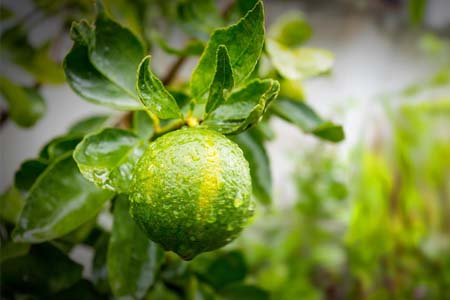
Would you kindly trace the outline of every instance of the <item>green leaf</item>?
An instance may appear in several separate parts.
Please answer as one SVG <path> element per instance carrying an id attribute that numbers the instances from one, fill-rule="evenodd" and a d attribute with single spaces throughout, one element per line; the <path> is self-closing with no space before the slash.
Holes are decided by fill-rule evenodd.
<path id="1" fill-rule="evenodd" d="M 141 41 L 128 29 L 113 21 L 100 7 L 100 1 L 97 1 L 98 14 L 95 24 L 94 38 L 92 42 L 89 46 L 89 56 L 92 63 L 100 73 L 122 88 L 131 95 L 136 95 L 136 79 L 135 75 L 139 64 L 141 60 L 145 55 L 145 49 Z"/>
<path id="2" fill-rule="evenodd" d="M 93 258 L 92 265 L 92 281 L 99 292 L 104 293 L 108 293 L 110 288 L 109 287 L 107 272 L 107 254 L 110 236 L 109 233 L 104 232 L 100 236 L 96 242 L 94 246 L 95 253 Z"/>
<path id="3" fill-rule="evenodd" d="M 236 285 L 232 285 L 227 287 L 219 293 L 219 300 L 244 300 L 242 299 L 249 300 L 270 300 L 270 294 L 266 291 L 258 287 L 249 285 L 238 284 Z"/>
<path id="4" fill-rule="evenodd" d="M 419 25 L 423 22 L 427 5 L 427 0 L 408 0 L 408 14 L 410 22 L 413 25 Z"/>
<path id="5" fill-rule="evenodd" d="M 60 136 L 53 139 L 44 146 L 41 150 L 39 154 L 39 159 L 44 161 L 51 162 L 62 155 L 73 150 L 80 142 L 83 137 L 78 134 L 70 134 L 66 135 Z"/>
<path id="6" fill-rule="evenodd" d="M 81 135 L 85 135 L 90 133 L 95 132 L 106 126 L 108 120 L 110 116 L 106 115 L 98 115 L 94 116 L 91 116 L 83 119 L 79 121 L 72 125 L 69 129 L 69 133 L 72 134 Z"/>
<path id="7" fill-rule="evenodd" d="M 11 18 L 15 15 L 15 13 L 7 7 L 5 5 L 1 5 L 0 8 L 0 21 L 2 21 L 2 22 Z"/>
<path id="8" fill-rule="evenodd" d="M 82 266 L 72 261 L 64 254 L 54 247 L 49 244 L 33 245 L 29 255 L 12 258 L 1 263 L 0 267 L 2 271 L 2 291 L 13 291 L 16 293 L 33 291 L 38 293 L 45 294 L 55 293 L 71 286 L 81 278 Z"/>
<path id="9" fill-rule="evenodd" d="M 282 45 L 289 47 L 293 47 L 298 46 L 303 43 L 310 39 L 312 35 L 312 28 L 307 21 L 303 13 L 299 11 L 293 11 L 285 14 L 278 18 L 276 22 L 270 27 L 269 31 L 268 36 L 276 41 Z"/>
<path id="10" fill-rule="evenodd" d="M 129 214 L 129 201 L 127 196 L 120 196 L 116 198 L 114 210 L 114 221 L 108 251 L 107 259 L 108 277 L 113 294 L 117 297 L 127 297 L 131 299 L 142 299 L 148 290 L 155 283 L 155 276 L 162 262 L 163 257 L 163 252 L 155 243 L 151 242 L 134 221 Z"/>
<path id="11" fill-rule="evenodd" d="M 138 99 L 128 93 L 105 77 L 95 68 L 89 60 L 88 53 L 88 49 L 86 46 L 76 43 L 66 56 L 63 64 L 68 84 L 79 96 L 92 103 L 123 110 L 135 110 L 142 109 L 142 106 Z"/>
<path id="12" fill-rule="evenodd" d="M 1 263 L 9 259 L 22 256 L 27 254 L 28 253 L 30 248 L 30 244 L 26 243 L 7 242 L 7 243 L 1 246 L 0 251 L 0 263 Z"/>
<path id="13" fill-rule="evenodd" d="M 271 58 L 273 65 L 281 75 L 287 79 L 294 80 L 300 80 L 330 72 L 334 63 L 334 55 L 330 52 L 323 49 L 311 48 L 304 48 L 290 49 L 271 39 L 267 39 L 266 44 L 266 48 Z"/>
<path id="14" fill-rule="evenodd" d="M 234 85 L 234 81 L 230 61 L 226 47 L 224 45 L 220 45 L 217 51 L 216 66 L 216 70 L 214 78 L 209 91 L 209 95 L 208 100 L 206 104 L 205 110 L 207 114 L 211 112 L 221 105 L 225 102 L 224 91 L 231 90 Z"/>
<path id="15" fill-rule="evenodd" d="M 285 120 L 296 125 L 302 130 L 307 133 L 311 133 L 323 139 L 333 142 L 338 142 L 343 140 L 345 136 L 342 126 L 324 120 L 310 107 L 306 103 L 294 101 L 287 99 L 280 99 L 270 107 L 279 116 Z"/>
<path id="16" fill-rule="evenodd" d="M 255 130 L 250 130 L 235 136 L 233 139 L 240 147 L 243 151 L 245 157 L 249 163 L 252 182 L 253 193 L 260 202 L 264 204 L 270 204 L 272 201 L 272 179 L 269 158 L 264 146 L 262 138 L 259 135 Z"/>
<path id="17" fill-rule="evenodd" d="M 210 283 L 215 289 L 219 290 L 233 283 L 241 281 L 245 279 L 247 272 L 247 267 L 246 263 L 245 258 L 242 252 L 235 250 L 229 252 L 223 253 L 217 256 L 211 261 L 208 264 L 205 270 L 198 275 L 204 280 Z"/>
<path id="18" fill-rule="evenodd" d="M 0 197 L 0 219 L 8 222 L 12 224 L 16 224 L 19 218 L 21 212 L 25 204 L 25 202 L 21 194 L 15 186 L 11 187 L 4 193 Z"/>
<path id="19" fill-rule="evenodd" d="M 100 9 L 95 24 L 95 28 L 85 22 L 73 23 L 71 30 L 71 36 L 75 43 L 73 47 L 64 60 L 64 68 L 68 82 L 73 90 L 86 100 L 99 104 L 122 110 L 135 110 L 142 109 L 142 105 L 138 101 L 135 89 L 135 74 L 140 61 L 145 54 L 145 49 L 140 41 L 132 32 L 113 21 Z"/>
<path id="20" fill-rule="evenodd" d="M 12 82 L 8 79 L 0 76 L 0 93 L 8 105 L 9 117 L 18 125 L 22 127 L 31 127 L 42 117 L 45 112 L 46 108 L 45 102 L 38 92 L 35 89 L 22 87 Z"/>
<path id="21" fill-rule="evenodd" d="M 152 119 L 150 117 L 146 111 L 137 111 L 133 113 L 133 117 L 132 122 L 133 132 L 141 138 L 147 140 L 153 135 L 154 131 L 154 127 Z"/>
<path id="22" fill-rule="evenodd" d="M 129 189 L 130 181 L 131 183 L 132 172 L 137 161 L 144 151 L 146 146 L 146 141 L 141 139 L 131 132 L 121 129 L 107 128 L 99 132 L 91 134 L 85 137 L 81 143 L 75 149 L 73 156 L 83 176 L 101 188 L 121 193 L 126 193 Z"/>
<path id="23" fill-rule="evenodd" d="M 181 112 L 174 97 L 166 90 L 162 82 L 151 72 L 150 65 L 151 56 L 147 56 L 142 61 L 138 69 L 138 76 L 136 88 L 138 92 L 139 98 L 146 108 L 161 119 L 182 118 Z"/>
<path id="24" fill-rule="evenodd" d="M 32 160 L 27 160 L 22 163 L 18 170 L 15 174 L 15 186 L 19 189 L 23 191 L 28 191 L 42 172 L 46 169 L 47 163 L 40 160 L 34 159 L 30 159 Z"/>
<path id="25" fill-rule="evenodd" d="M 218 131 L 224 134 L 237 134 L 244 131 L 257 123 L 265 112 L 268 106 L 277 96 L 279 89 L 279 84 L 276 80 L 268 79 L 262 80 L 256 79 L 243 88 L 232 93 L 228 98 L 225 103 L 220 106 L 209 115 L 202 124 L 202 126 Z"/>
<path id="26" fill-rule="evenodd" d="M 13 232 L 13 237 L 15 241 L 19 241 L 35 243 L 53 239 L 64 235 L 70 232 L 96 215 L 106 201 L 112 197 L 112 193 L 98 188 L 93 184 L 86 180 L 79 172 L 76 164 L 72 157 L 72 153 L 69 152 L 55 160 L 39 177 L 30 190 L 23 210 L 16 227 Z"/>
<path id="27" fill-rule="evenodd" d="M 262 1 L 258 1 L 258 3 L 237 23 L 228 27 L 216 30 L 212 35 L 196 67 L 193 72 L 190 83 L 192 97 L 196 99 L 198 102 L 202 102 L 204 96 L 208 91 L 215 76 L 217 51 L 219 46 L 223 45 L 227 48 L 233 73 L 235 84 L 239 84 L 249 76 L 255 67 L 260 56 L 264 42 L 264 14 Z"/>

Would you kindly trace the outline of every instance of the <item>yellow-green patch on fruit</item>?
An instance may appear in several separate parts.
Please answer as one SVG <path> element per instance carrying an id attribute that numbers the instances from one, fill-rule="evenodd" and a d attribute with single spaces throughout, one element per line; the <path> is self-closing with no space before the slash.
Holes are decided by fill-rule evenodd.
<path id="1" fill-rule="evenodd" d="M 137 164 L 134 174 L 131 197 L 131 213 L 134 219 L 154 242 L 161 244 L 167 250 L 174 251 L 186 260 L 190 260 L 200 253 L 213 250 L 223 246 L 233 240 L 248 222 L 249 218 L 253 215 L 254 205 L 251 198 L 251 181 L 248 162 L 244 158 L 242 150 L 233 142 L 221 134 L 210 130 L 195 128 L 187 128 L 168 133 L 151 143 Z"/>

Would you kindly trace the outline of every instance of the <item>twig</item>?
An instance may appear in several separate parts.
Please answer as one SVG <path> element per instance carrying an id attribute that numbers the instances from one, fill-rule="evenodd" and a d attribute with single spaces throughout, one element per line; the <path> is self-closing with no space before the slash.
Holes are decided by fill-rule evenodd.
<path id="1" fill-rule="evenodd" d="M 179 57 L 175 62 L 170 68 L 167 74 L 163 79 L 162 81 L 164 85 L 168 85 L 169 84 L 175 79 L 178 72 L 186 60 L 186 57 L 182 56 L 184 57 Z"/>
<path id="2" fill-rule="evenodd" d="M 9 118 L 9 114 L 7 110 L 2 108 L 0 112 L 0 128 L 3 127 L 6 122 Z"/>

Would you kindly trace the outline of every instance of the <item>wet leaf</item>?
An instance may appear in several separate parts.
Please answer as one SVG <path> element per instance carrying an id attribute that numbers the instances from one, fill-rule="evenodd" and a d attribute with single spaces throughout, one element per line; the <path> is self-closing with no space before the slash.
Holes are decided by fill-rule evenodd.
<path id="1" fill-rule="evenodd" d="M 149 240 L 134 221 L 129 214 L 129 201 L 127 196 L 120 196 L 116 198 L 114 213 L 114 222 L 109 245 L 107 259 L 107 263 L 108 277 L 113 294 L 117 297 L 127 297 L 137 299 L 142 299 L 148 290 L 155 282 L 155 276 L 162 262 L 164 255 L 161 249 L 156 244 Z"/>
<path id="2" fill-rule="evenodd" d="M 223 104 L 207 116 L 202 126 L 215 130 L 225 134 L 237 134 L 246 130 L 258 122 L 271 102 L 276 98 L 279 90 L 279 83 L 271 79 L 255 80 L 251 82 L 246 86 L 232 93 Z"/>
<path id="3" fill-rule="evenodd" d="M 19 169 L 15 174 L 15 186 L 19 189 L 23 191 L 28 191 L 42 172 L 47 168 L 47 164 L 41 160 L 33 159 L 24 161 L 20 166 Z"/>
<path id="4" fill-rule="evenodd" d="M 163 84 L 152 72 L 150 68 L 150 56 L 146 56 L 142 61 L 138 69 L 138 81 L 136 87 L 140 99 L 144 106 L 151 112 L 162 119 L 178 118 L 182 118 L 181 112 L 174 97 L 166 90 Z"/>
<path id="5" fill-rule="evenodd" d="M 82 140 L 82 136 L 78 134 L 70 134 L 57 137 L 48 142 L 41 150 L 39 154 L 39 160 L 47 162 L 51 162 L 62 155 L 73 150 Z"/>
<path id="6" fill-rule="evenodd" d="M 264 17 L 263 4 L 259 1 L 239 22 L 230 26 L 214 31 L 196 67 L 193 72 L 190 83 L 192 97 L 198 102 L 204 102 L 204 96 L 208 91 L 213 80 L 216 68 L 216 57 L 218 48 L 221 44 L 227 48 L 234 79 L 236 84 L 238 84 L 248 77 L 255 67 L 260 56 L 264 42 Z"/>
<path id="7" fill-rule="evenodd" d="M 72 231 L 96 215 L 106 201 L 112 197 L 112 193 L 98 188 L 93 184 L 88 181 L 80 174 L 77 166 L 72 157 L 72 153 L 69 152 L 55 160 L 39 177 L 30 190 L 25 205 L 18 222 L 13 232 L 13 237 L 15 241 L 29 242 L 33 243 L 45 241 L 60 237 Z"/>
<path id="8" fill-rule="evenodd" d="M 142 154 L 147 144 L 146 141 L 139 138 L 132 132 L 120 129 L 110 128 L 106 128 L 99 132 L 91 134 L 85 137 L 75 150 L 73 156 L 83 176 L 101 188 L 121 193 L 127 193 L 132 176 L 132 172 L 137 161 Z"/>
<path id="9" fill-rule="evenodd" d="M 103 10 L 100 2 L 97 2 L 99 10 L 94 27 L 83 21 L 78 23 L 74 22 L 71 31 L 71 36 L 75 43 L 73 47 L 64 60 L 64 68 L 68 82 L 74 91 L 86 100 L 99 104 L 122 110 L 135 110 L 142 109 L 142 105 L 138 102 L 135 86 L 136 79 L 135 74 L 140 61 L 145 54 L 145 50 L 140 40 L 130 31 L 112 20 Z"/>
<path id="10" fill-rule="evenodd" d="M 209 91 L 209 95 L 208 100 L 206 104 L 205 110 L 207 114 L 214 110 L 225 102 L 224 92 L 232 89 L 234 85 L 234 81 L 230 61 L 226 47 L 224 45 L 220 45 L 217 50 L 216 69 L 215 75 Z"/>

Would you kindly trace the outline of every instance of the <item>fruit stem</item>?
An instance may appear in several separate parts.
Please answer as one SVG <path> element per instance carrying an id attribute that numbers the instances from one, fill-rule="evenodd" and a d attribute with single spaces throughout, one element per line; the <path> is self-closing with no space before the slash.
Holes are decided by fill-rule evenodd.
<path id="1" fill-rule="evenodd" d="M 151 140 L 154 140 L 159 137 L 171 131 L 173 131 L 180 128 L 187 123 L 183 120 L 180 119 L 165 126 L 161 127 L 155 128 L 155 133 L 152 137 Z"/>

